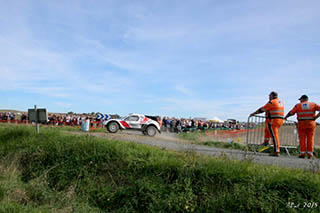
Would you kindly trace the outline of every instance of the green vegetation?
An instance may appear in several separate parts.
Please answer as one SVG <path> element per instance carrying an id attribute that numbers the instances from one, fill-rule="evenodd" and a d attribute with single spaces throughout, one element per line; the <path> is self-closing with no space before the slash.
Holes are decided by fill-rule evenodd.
<path id="1" fill-rule="evenodd" d="M 243 150 L 243 151 L 247 150 L 247 146 L 234 142 L 227 143 L 223 142 L 216 142 L 212 141 L 208 141 L 206 142 L 202 142 L 201 144 L 203 145 L 215 147 L 220 148 L 235 149 L 239 150 Z"/>
<path id="2" fill-rule="evenodd" d="M 253 212 L 277 212 L 281 209 L 285 212 L 302 211 L 304 202 L 316 202 L 320 205 L 320 177 L 319 173 L 257 165 L 248 160 L 244 161 L 234 161 L 223 158 L 216 158 L 199 156 L 194 153 L 185 153 L 169 152 L 147 146 L 127 142 L 113 141 L 87 136 L 76 136 L 64 134 L 57 128 L 45 128 L 37 135 L 33 127 L 11 126 L 1 126 L 0 134 L 0 212 L 102 212 Z M 288 201 L 301 204 L 300 209 L 288 208 Z"/>
<path id="3" fill-rule="evenodd" d="M 201 133 L 203 136 L 203 131 L 194 131 L 192 132 L 183 133 L 179 134 L 179 137 L 186 140 L 192 140 L 190 141 L 200 142 Z"/>
<path id="4" fill-rule="evenodd" d="M 76 126 L 58 125 L 46 125 L 40 124 L 40 130 L 41 132 L 43 128 L 55 129 L 61 131 L 77 132 L 81 132 L 81 126 Z M 98 128 L 94 129 L 90 129 L 90 132 L 107 132 L 107 129 L 105 128 Z M 16 126 L 21 124 L 7 123 L 0 123 L 0 127 L 3 126 L 1 127 Z"/>
<path id="5" fill-rule="evenodd" d="M 201 141 L 201 136 L 204 136 L 204 132 L 202 131 L 196 131 L 194 132 L 183 133 L 178 136 L 183 139 L 192 141 L 192 143 L 199 145 L 209 146 L 219 148 L 231 149 L 235 149 L 245 151 L 254 151 L 254 147 L 248 147 L 245 145 L 235 142 L 232 141 L 228 143 L 227 142 L 209 141 Z"/>

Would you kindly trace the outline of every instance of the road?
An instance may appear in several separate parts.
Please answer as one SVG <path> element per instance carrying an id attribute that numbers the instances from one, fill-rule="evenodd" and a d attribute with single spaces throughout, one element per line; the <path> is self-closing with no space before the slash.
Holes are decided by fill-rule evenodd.
<path id="1" fill-rule="evenodd" d="M 177 134 L 173 133 L 168 133 L 164 132 L 153 137 L 145 136 L 140 132 L 132 131 L 122 131 L 118 133 L 77 132 L 72 132 L 73 134 L 90 135 L 98 137 L 105 138 L 122 141 L 129 141 L 137 143 L 149 145 L 169 150 L 182 151 L 190 151 L 202 154 L 219 157 L 220 156 L 225 156 L 230 159 L 237 160 L 242 160 L 247 159 L 259 164 L 270 165 L 276 165 L 281 167 L 298 168 L 307 170 L 311 170 L 315 172 L 320 170 L 320 159 L 301 159 L 297 157 L 289 156 L 283 154 L 279 157 L 272 157 L 267 154 L 263 153 L 259 153 L 247 152 L 239 150 L 225 149 L 193 144 L 188 140 L 184 140 L 177 137 Z"/>

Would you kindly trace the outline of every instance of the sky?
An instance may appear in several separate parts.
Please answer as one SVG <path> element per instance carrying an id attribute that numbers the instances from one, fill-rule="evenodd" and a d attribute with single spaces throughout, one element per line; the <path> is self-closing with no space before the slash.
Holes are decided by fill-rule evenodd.
<path id="1" fill-rule="evenodd" d="M 50 112 L 98 112 L 123 115 L 130 113 L 136 113 L 184 118 L 195 117 L 247 120 L 249 114 L 265 104 L 271 91 L 277 91 L 280 99 L 285 102 L 285 114 L 297 103 L 300 96 L 307 93 L 309 100 L 320 104 L 320 0 L 303 1 L 299 0 L 240 0 L 73 0 L 38 1 L 28 0 L 0 0 L 0 98 L 0 109 L 10 109 L 26 111 L 35 105 L 39 108 L 46 108 Z"/>

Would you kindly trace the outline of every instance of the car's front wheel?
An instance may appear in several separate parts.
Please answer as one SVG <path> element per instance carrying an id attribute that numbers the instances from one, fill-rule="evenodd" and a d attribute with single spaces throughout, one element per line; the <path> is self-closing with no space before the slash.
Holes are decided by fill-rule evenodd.
<path id="1" fill-rule="evenodd" d="M 156 135 L 157 129 L 153 126 L 148 126 L 146 130 L 147 135 L 152 137 Z"/>
<path id="2" fill-rule="evenodd" d="M 115 133 L 119 130 L 119 126 L 118 123 L 114 122 L 110 122 L 107 126 L 108 131 L 111 133 Z"/>

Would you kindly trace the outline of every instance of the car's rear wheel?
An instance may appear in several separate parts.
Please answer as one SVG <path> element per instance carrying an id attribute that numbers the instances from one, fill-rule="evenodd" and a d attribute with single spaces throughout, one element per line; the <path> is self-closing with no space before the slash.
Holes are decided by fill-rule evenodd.
<path id="1" fill-rule="evenodd" d="M 156 135 L 157 129 L 153 126 L 148 126 L 146 130 L 147 135 L 152 137 Z"/>
<path id="2" fill-rule="evenodd" d="M 107 126 L 108 131 L 111 133 L 116 133 L 119 129 L 119 124 L 115 122 L 110 122 Z"/>

